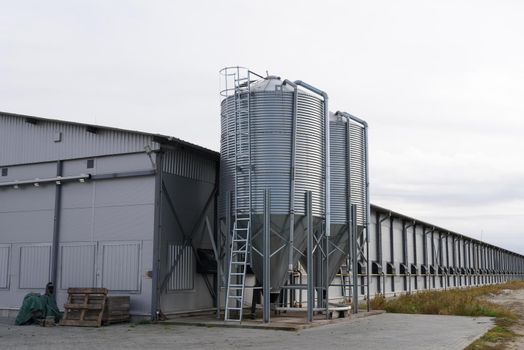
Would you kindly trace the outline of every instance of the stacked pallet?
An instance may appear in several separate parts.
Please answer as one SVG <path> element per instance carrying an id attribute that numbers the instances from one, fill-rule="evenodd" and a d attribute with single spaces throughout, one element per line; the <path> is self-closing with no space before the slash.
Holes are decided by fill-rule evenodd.
<path id="1" fill-rule="evenodd" d="M 130 321 L 130 296 L 108 296 L 106 299 L 106 303 L 102 319 L 102 322 L 105 326 L 113 323 L 128 322 Z"/>
<path id="2" fill-rule="evenodd" d="M 61 326 L 74 326 L 99 327 L 103 324 L 106 325 L 121 322 L 128 322 L 130 319 L 130 300 L 129 296 L 107 296 L 108 291 L 104 288 L 68 288 L 68 298 L 67 302 L 64 306 L 65 311 L 63 319 L 59 322 Z"/>
<path id="3" fill-rule="evenodd" d="M 105 307 L 107 294 L 107 289 L 103 288 L 68 288 L 68 298 L 67 302 L 64 306 L 65 311 L 63 319 L 60 321 L 60 325 L 65 326 L 77 326 L 100 327 L 102 323 L 102 318 Z"/>

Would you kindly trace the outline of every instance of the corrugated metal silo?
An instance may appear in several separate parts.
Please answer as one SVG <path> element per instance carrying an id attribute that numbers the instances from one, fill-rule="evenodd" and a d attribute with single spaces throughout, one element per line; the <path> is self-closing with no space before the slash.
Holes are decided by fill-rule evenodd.
<path id="1" fill-rule="evenodd" d="M 251 252 L 252 268 L 258 280 L 262 282 L 262 256 L 256 252 L 262 252 L 262 233 L 265 189 L 271 189 L 271 292 L 278 292 L 288 276 L 289 262 L 291 213 L 294 214 L 294 227 L 293 246 L 298 251 L 303 251 L 306 246 L 305 219 L 305 191 L 313 191 L 313 212 L 315 225 L 323 221 L 324 209 L 324 175 L 325 169 L 324 142 L 324 101 L 319 97 L 293 88 L 277 77 L 268 77 L 247 83 L 240 93 L 224 98 L 221 104 L 221 176 L 219 217 L 225 223 L 228 193 L 232 194 L 231 212 L 235 211 L 235 204 L 244 206 L 251 200 Z M 237 185 L 238 193 L 235 193 L 235 153 L 241 151 L 238 140 L 238 119 L 247 117 L 237 111 L 246 107 L 249 103 L 251 183 L 251 194 L 246 193 L 249 187 L 244 184 Z M 298 257 L 295 253 L 293 264 L 298 263 Z"/>

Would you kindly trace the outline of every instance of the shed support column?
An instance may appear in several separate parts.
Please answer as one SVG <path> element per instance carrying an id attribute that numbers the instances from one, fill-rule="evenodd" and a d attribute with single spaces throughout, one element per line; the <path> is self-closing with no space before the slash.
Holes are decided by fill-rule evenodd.
<path id="1" fill-rule="evenodd" d="M 431 242 L 432 260 L 431 258 L 433 269 L 432 279 L 432 283 L 434 290 L 436 287 L 436 278 L 435 276 L 437 271 L 435 271 L 436 264 L 435 251 L 436 253 L 435 246 L 434 237 L 435 229 L 433 228 L 431 232 Z"/>
<path id="2" fill-rule="evenodd" d="M 307 300 L 307 318 L 308 322 L 313 322 L 314 291 L 313 270 L 313 229 L 312 206 L 312 192 L 307 190 L 306 195 L 306 208 L 307 236 Z"/>
<path id="3" fill-rule="evenodd" d="M 162 200 L 163 196 L 162 183 L 162 153 L 156 153 L 156 165 L 155 188 L 155 215 L 154 220 L 155 224 L 154 228 L 153 247 L 152 295 L 151 302 L 151 320 L 157 320 L 160 310 L 160 264 L 160 254 L 162 226 Z"/>
<path id="4" fill-rule="evenodd" d="M 269 323 L 270 319 L 270 253 L 271 211 L 271 197 L 270 190 L 266 189 L 264 195 L 264 228 L 263 246 L 264 244 L 263 257 L 264 261 L 263 266 L 263 319 L 264 323 Z M 289 224 L 293 226 L 293 223 Z"/>
<path id="5" fill-rule="evenodd" d="M 414 275 L 413 277 L 414 279 L 414 286 L 415 290 L 418 289 L 418 269 L 417 252 L 417 248 L 416 229 L 416 225 L 414 222 L 413 227 L 413 263 L 417 269 L 417 271 Z"/>
<path id="6" fill-rule="evenodd" d="M 390 260 L 391 266 L 395 267 L 394 250 L 394 229 L 393 224 L 394 226 L 394 219 L 392 215 L 391 217 L 391 212 L 389 217 L 390 219 Z M 391 291 L 395 293 L 395 280 L 396 270 L 394 270 L 391 276 Z"/>
<path id="7" fill-rule="evenodd" d="M 352 303 L 353 313 L 359 313 L 358 293 L 359 295 L 358 286 L 358 250 L 357 228 L 356 219 L 356 205 L 351 205 L 351 228 L 352 250 L 351 254 L 352 286 L 353 284 L 352 293 L 353 291 L 352 299 Z"/>
<path id="8" fill-rule="evenodd" d="M 375 232 L 376 236 L 376 258 L 379 268 L 377 278 L 377 293 L 385 295 L 385 286 L 382 286 L 381 282 L 381 278 L 383 274 L 383 270 L 382 264 L 383 260 L 382 253 L 382 230 L 381 225 L 382 227 L 382 221 L 380 217 L 380 212 L 376 212 L 376 228 Z"/>
<path id="9" fill-rule="evenodd" d="M 56 181 L 55 188 L 54 218 L 53 227 L 52 247 L 51 276 L 51 281 L 55 287 L 55 293 L 53 293 L 53 297 L 56 298 L 57 282 L 58 259 L 60 238 L 60 224 L 61 210 L 62 188 L 60 181 Z M 62 176 L 63 168 L 63 162 L 59 159 L 56 164 L 56 174 L 57 178 Z"/>
<path id="10" fill-rule="evenodd" d="M 427 274 L 429 270 L 427 246 L 427 236 L 428 232 L 427 232 L 425 227 L 423 225 L 422 230 L 422 235 L 423 255 L 423 265 L 425 266 L 426 272 L 425 270 L 424 281 L 424 289 L 428 289 L 428 276 Z"/>

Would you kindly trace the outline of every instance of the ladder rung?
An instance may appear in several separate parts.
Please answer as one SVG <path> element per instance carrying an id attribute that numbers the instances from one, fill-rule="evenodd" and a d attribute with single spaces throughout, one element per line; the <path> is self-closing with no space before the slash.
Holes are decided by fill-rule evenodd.
<path id="1" fill-rule="evenodd" d="M 228 307 L 229 310 L 241 310 L 244 308 L 232 307 Z"/>
<path id="2" fill-rule="evenodd" d="M 234 272 L 230 273 L 231 275 L 238 276 L 244 276 L 244 273 L 232 273 Z"/>

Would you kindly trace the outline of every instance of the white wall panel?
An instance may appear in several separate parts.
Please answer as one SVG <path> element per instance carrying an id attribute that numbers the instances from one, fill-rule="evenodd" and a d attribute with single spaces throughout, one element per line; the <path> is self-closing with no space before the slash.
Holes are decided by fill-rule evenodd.
<path id="1" fill-rule="evenodd" d="M 116 243 L 102 243 L 101 247 L 102 251 L 102 287 L 106 288 L 112 291 L 117 291 L 138 292 L 140 289 L 140 243 L 136 242 L 120 242 Z"/>
<path id="2" fill-rule="evenodd" d="M 168 259 L 169 265 L 166 269 L 170 270 L 172 266 L 175 266 L 171 274 L 168 286 L 168 291 L 185 290 L 190 290 L 194 288 L 195 260 L 192 248 L 188 246 L 184 247 L 183 245 L 169 244 L 168 249 Z M 175 261 L 178 263 L 175 265 Z"/>
<path id="3" fill-rule="evenodd" d="M 11 249 L 10 245 L 0 245 L 0 289 L 8 289 L 9 287 L 9 271 L 10 253 L 10 249 Z"/>
<path id="4" fill-rule="evenodd" d="M 60 270 L 60 289 L 66 289 L 72 287 L 84 288 L 95 287 L 95 269 L 96 245 L 91 243 L 89 244 L 80 244 L 62 245 L 60 248 L 61 253 Z"/>
<path id="5" fill-rule="evenodd" d="M 50 244 L 36 244 L 34 245 L 25 245 L 20 247 L 19 279 L 19 289 L 43 289 L 50 279 L 50 268 L 51 246 Z"/>

